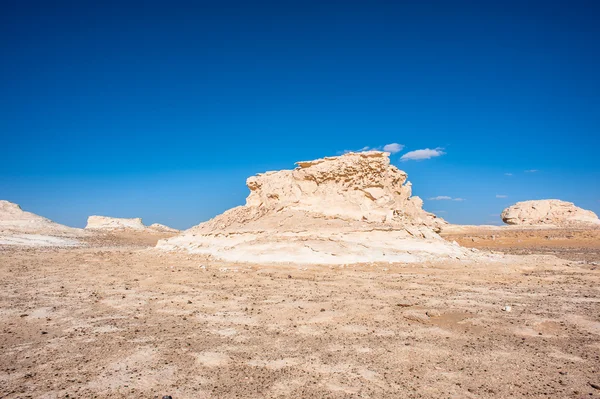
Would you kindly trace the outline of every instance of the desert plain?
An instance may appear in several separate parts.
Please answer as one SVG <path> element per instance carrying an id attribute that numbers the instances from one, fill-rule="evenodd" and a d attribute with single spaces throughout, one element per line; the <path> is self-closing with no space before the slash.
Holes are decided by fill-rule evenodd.
<path id="1" fill-rule="evenodd" d="M 244 206 L 232 213 L 245 215 L 233 224 L 219 226 L 220 221 L 183 233 L 142 227 L 76 232 L 78 245 L 0 245 L 0 398 L 317 398 L 587 398 L 600 396 L 600 231 L 599 227 L 479 226 L 438 226 L 425 215 L 414 225 L 433 230 L 418 230 L 407 224 L 406 238 L 396 238 L 411 261 L 399 261 L 397 248 L 369 246 L 377 262 L 332 262 L 331 248 L 350 247 L 347 236 L 336 241 L 340 218 L 320 215 L 326 228 L 304 232 L 293 239 L 306 244 L 322 262 L 297 262 L 293 252 L 285 262 L 282 240 L 291 240 L 283 222 L 279 224 L 279 238 L 269 262 L 230 261 L 209 252 L 213 241 L 237 239 L 248 231 L 225 231 L 241 219 L 248 226 L 248 211 Z M 407 216 L 395 211 L 382 223 L 377 208 L 369 208 L 365 218 L 351 227 L 372 235 L 387 226 L 405 226 Z M 315 211 L 300 201 L 301 211 L 278 202 L 257 216 L 259 221 L 287 211 L 291 221 Z M 405 249 L 414 242 L 444 249 L 443 255 L 430 257 Z M 368 200 L 388 204 L 386 195 L 372 191 Z M 254 258 L 265 255 L 246 242 L 244 247 Z M 248 238 L 264 244 L 262 232 Z M 193 251 L 176 247 L 185 240 Z M 236 250 L 223 244 L 218 251 Z"/>

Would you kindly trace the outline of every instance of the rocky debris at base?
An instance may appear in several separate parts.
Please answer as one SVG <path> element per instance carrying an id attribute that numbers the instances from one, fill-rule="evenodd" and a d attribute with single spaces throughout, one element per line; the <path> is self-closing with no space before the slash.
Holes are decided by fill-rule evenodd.
<path id="1" fill-rule="evenodd" d="M 501 217 L 504 222 L 510 225 L 518 225 L 535 226 L 544 225 L 560 227 L 589 226 L 600 226 L 600 220 L 594 212 L 577 207 L 573 203 L 559 200 L 549 199 L 551 200 L 536 200 L 519 202 L 507 208 L 502 212 Z"/>
<path id="2" fill-rule="evenodd" d="M 23 211 L 19 205 L 5 200 L 0 200 L 0 245 L 44 246 L 71 246 L 80 244 L 77 238 L 85 235 L 83 230 L 62 225 L 51 220 L 27 211 Z"/>
<path id="3" fill-rule="evenodd" d="M 407 180 L 407 174 L 390 164 L 389 153 L 370 151 L 297 163 L 297 169 L 263 173 L 246 179 L 250 192 L 245 205 L 233 208 L 214 218 L 167 240 L 160 240 L 157 247 L 163 250 L 180 250 L 207 255 L 227 261 L 260 263 L 337 264 L 375 262 L 416 262 L 449 258 L 460 259 L 473 256 L 472 252 L 442 239 L 437 233 L 446 222 L 422 209 L 422 199 L 411 194 L 411 185 Z"/>
<path id="4" fill-rule="evenodd" d="M 31 234 L 21 234 L 5 235 L 0 233 L 0 245 L 13 245 L 20 246 L 43 247 L 69 247 L 81 245 L 81 242 L 77 239 L 73 238 L 50 236 L 51 235 Z"/>

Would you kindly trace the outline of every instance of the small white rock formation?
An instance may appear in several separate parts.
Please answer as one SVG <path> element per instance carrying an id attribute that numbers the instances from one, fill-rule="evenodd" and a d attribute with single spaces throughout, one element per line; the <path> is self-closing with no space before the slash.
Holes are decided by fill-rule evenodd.
<path id="1" fill-rule="evenodd" d="M 407 174 L 390 164 L 389 153 L 370 151 L 297 163 L 297 169 L 263 173 L 246 179 L 250 192 L 245 205 L 233 208 L 210 220 L 169 239 L 159 241 L 157 247 L 164 250 L 181 250 L 204 254 L 227 261 L 311 264 L 337 264 L 375 262 L 414 262 L 445 257 L 467 257 L 467 250 L 443 240 L 437 233 L 446 222 L 423 210 L 421 198 L 411 196 L 411 185 L 407 180 Z"/>
<path id="2" fill-rule="evenodd" d="M 82 230 L 62 225 L 30 212 L 23 211 L 18 204 L 3 200 L 0 200 L 0 245 L 52 246 L 71 246 L 80 244 L 77 238 L 84 234 Z"/>
<path id="3" fill-rule="evenodd" d="M 89 216 L 85 229 L 108 230 L 126 229 L 143 230 L 147 228 L 142 222 L 142 218 L 117 218 L 101 216 L 94 216 Z"/>
<path id="4" fill-rule="evenodd" d="M 507 208 L 502 212 L 501 217 L 504 222 L 511 225 L 524 225 L 528 226 L 543 225 L 549 225 L 559 227 L 569 227 L 587 225 L 600 226 L 600 221 L 594 212 L 577 207 L 573 203 L 554 199 L 547 200 L 536 200 L 519 202 Z"/>
<path id="5" fill-rule="evenodd" d="M 89 216 L 86 227 L 87 230 L 132 230 L 152 232 L 177 233 L 180 231 L 162 224 L 156 223 L 149 226 L 144 225 L 141 218 L 119 218 L 100 216 Z"/>
<path id="6" fill-rule="evenodd" d="M 172 233 L 177 233 L 180 231 L 178 230 L 165 225 L 157 223 L 151 224 L 153 225 L 148 226 L 148 228 L 159 232 Z"/>

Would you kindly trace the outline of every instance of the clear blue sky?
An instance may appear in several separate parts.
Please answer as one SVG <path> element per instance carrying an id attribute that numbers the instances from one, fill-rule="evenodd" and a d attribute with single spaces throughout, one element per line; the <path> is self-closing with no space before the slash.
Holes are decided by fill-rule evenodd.
<path id="1" fill-rule="evenodd" d="M 9 0 L 0 3 L 0 198 L 19 203 L 26 209 L 71 226 L 84 226 L 88 214 L 143 218 L 146 223 L 160 222 L 180 228 L 190 227 L 244 201 L 247 194 L 245 178 L 258 172 L 292 167 L 295 161 L 335 155 L 342 151 L 399 143 L 406 147 L 392 156 L 392 162 L 408 173 L 416 194 L 425 199 L 425 208 L 455 223 L 496 223 L 503 207 L 523 199 L 560 198 L 600 213 L 600 3 L 596 1 L 320 1 L 228 2 L 33 1 Z M 427 160 L 399 160 L 406 152 L 429 148 L 445 153 Z M 441 195 L 465 200 L 428 200 Z"/>

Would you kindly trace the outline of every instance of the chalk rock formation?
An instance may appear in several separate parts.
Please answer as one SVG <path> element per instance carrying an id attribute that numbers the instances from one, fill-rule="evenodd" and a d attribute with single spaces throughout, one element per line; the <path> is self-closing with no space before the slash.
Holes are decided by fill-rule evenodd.
<path id="1" fill-rule="evenodd" d="M 17 245 L 40 246 L 69 246 L 76 245 L 80 242 L 74 238 L 84 235 L 82 230 L 65 226 L 30 212 L 23 211 L 18 204 L 3 200 L 0 200 L 0 245 Z"/>
<path id="2" fill-rule="evenodd" d="M 117 218 L 101 216 L 90 216 L 87 222 L 86 229 L 107 230 L 126 229 L 143 230 L 147 228 L 142 222 L 142 218 Z"/>
<path id="3" fill-rule="evenodd" d="M 502 212 L 501 217 L 504 222 L 511 225 L 550 225 L 560 227 L 564 227 L 582 225 L 591 225 L 600 226 L 600 221 L 594 212 L 577 207 L 572 203 L 559 200 L 536 200 L 519 202 L 507 208 Z"/>
<path id="4" fill-rule="evenodd" d="M 160 232 L 171 233 L 177 233 L 180 231 L 178 230 L 165 225 L 157 223 L 155 223 L 151 225 L 147 228 Z"/>
<path id="5" fill-rule="evenodd" d="M 184 250 L 195 253 L 201 253 L 229 261 L 337 264 L 380 261 L 401 262 L 413 262 L 444 256 L 461 257 L 466 251 L 441 239 L 436 232 L 447 222 L 423 210 L 421 198 L 411 196 L 411 186 L 405 173 L 389 163 L 389 153 L 370 151 L 297 163 L 297 169 L 263 173 L 246 179 L 250 192 L 245 205 L 234 208 L 173 238 L 159 241 L 157 247 L 166 250 Z"/>

